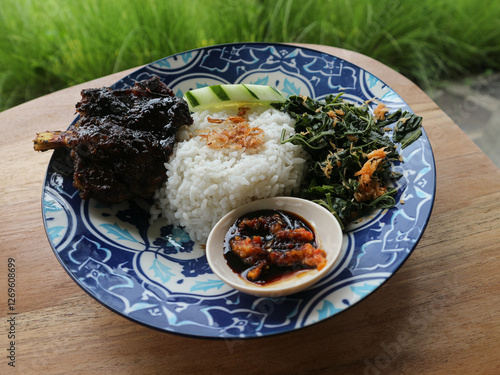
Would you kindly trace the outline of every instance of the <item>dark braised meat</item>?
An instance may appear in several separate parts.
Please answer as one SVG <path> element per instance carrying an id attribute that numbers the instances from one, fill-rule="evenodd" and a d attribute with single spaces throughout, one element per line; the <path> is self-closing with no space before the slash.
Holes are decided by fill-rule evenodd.
<path id="1" fill-rule="evenodd" d="M 165 139 L 174 134 L 181 125 L 189 125 L 193 122 L 186 102 L 178 97 L 162 82 L 157 75 L 150 79 L 138 82 L 131 88 L 113 90 L 107 87 L 95 89 L 88 89 L 82 90 L 82 100 L 76 104 L 76 109 L 82 118 L 76 126 L 81 127 L 86 127 L 86 119 L 97 118 L 102 123 L 113 122 L 129 129 L 153 132 L 159 139 Z"/>
<path id="2" fill-rule="evenodd" d="M 94 198 L 105 203 L 115 203 L 134 198 L 150 198 L 166 179 L 165 163 L 171 155 L 175 141 L 175 133 L 182 125 L 190 125 L 193 121 L 186 102 L 177 96 L 157 77 L 135 83 L 133 88 L 114 90 L 110 88 L 88 89 L 82 91 L 82 100 L 75 105 L 81 118 L 66 131 L 38 133 L 34 143 L 34 149 L 40 151 L 69 146 L 74 164 L 74 185 L 79 191 L 82 199 Z"/>
<path id="3" fill-rule="evenodd" d="M 84 127 L 78 128 L 68 140 L 68 144 L 71 148 L 71 156 L 74 162 L 73 184 L 79 191 L 82 199 L 94 198 L 106 203 L 115 203 L 137 197 L 150 198 L 166 178 L 166 172 L 164 164 L 168 159 L 175 136 L 174 134 L 164 144 L 151 132 L 134 130 L 115 124 L 111 121 L 92 126 L 92 121 L 87 121 Z"/>

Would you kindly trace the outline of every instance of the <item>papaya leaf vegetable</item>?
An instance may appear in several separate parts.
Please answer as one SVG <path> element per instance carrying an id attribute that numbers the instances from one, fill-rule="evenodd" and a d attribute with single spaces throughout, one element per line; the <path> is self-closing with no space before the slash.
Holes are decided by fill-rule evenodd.
<path id="1" fill-rule="evenodd" d="M 390 185 L 401 175 L 391 170 L 391 165 L 402 161 L 397 147 L 405 148 L 421 136 L 422 118 L 412 113 L 398 109 L 390 114 L 384 104 L 379 104 L 380 108 L 386 110 L 382 115 L 374 116 L 368 104 L 358 105 L 344 100 L 341 93 L 337 95 L 328 95 L 323 101 L 301 96 L 292 96 L 278 106 L 295 120 L 295 133 L 287 138 L 284 131 L 281 137 L 282 144 L 288 142 L 302 146 L 309 156 L 307 171 L 298 195 L 326 207 L 338 220 L 344 229 L 347 224 L 373 210 L 394 207 L 397 190 Z M 370 173 L 368 186 L 361 181 L 360 174 L 366 164 L 374 170 Z M 368 155 L 376 150 L 383 150 L 383 158 L 375 163 Z M 367 194 L 360 189 L 365 189 L 374 190 Z M 392 132 L 392 141 L 389 136 L 388 132 Z"/>

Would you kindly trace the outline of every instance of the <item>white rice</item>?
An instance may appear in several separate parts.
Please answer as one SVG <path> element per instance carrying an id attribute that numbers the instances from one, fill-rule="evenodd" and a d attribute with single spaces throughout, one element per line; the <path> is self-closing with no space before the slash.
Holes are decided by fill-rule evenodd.
<path id="1" fill-rule="evenodd" d="M 255 109 L 247 115 L 251 126 L 263 129 L 265 133 L 264 142 L 257 150 L 224 148 L 214 149 L 207 146 L 205 140 L 198 136 L 189 138 L 186 133 L 179 135 L 187 139 L 177 143 L 169 163 L 166 164 L 168 179 L 161 189 L 156 192 L 155 197 L 156 204 L 151 209 L 152 220 L 160 216 L 165 217 L 172 224 L 183 227 L 192 239 L 201 243 L 205 243 L 212 227 L 227 213 L 237 207 L 253 200 L 277 196 L 290 195 L 298 188 L 303 174 L 306 156 L 301 146 L 297 146 L 290 143 L 281 144 L 280 139 L 283 128 L 289 134 L 293 132 L 293 121 L 289 115 L 274 109 Z M 207 117 L 223 119 L 236 114 L 228 112 L 211 113 L 205 112 L 193 113 L 194 123 L 188 130 L 193 136 L 195 130 L 208 128 L 214 125 L 207 121 Z"/>

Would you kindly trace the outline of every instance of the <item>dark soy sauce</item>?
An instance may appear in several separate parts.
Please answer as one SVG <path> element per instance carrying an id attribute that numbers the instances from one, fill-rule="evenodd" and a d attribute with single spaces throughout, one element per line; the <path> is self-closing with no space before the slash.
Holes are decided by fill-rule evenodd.
<path id="1" fill-rule="evenodd" d="M 304 228 L 313 234 L 313 240 L 309 242 L 315 247 L 317 246 L 313 228 L 307 221 L 298 215 L 287 211 L 277 210 L 260 210 L 243 215 L 235 221 L 226 234 L 224 242 L 224 256 L 229 267 L 247 281 L 259 285 L 268 285 L 297 275 L 303 272 L 307 272 L 311 269 L 302 265 L 293 267 L 289 266 L 282 266 L 270 265 L 259 280 L 253 281 L 249 280 L 246 275 L 252 266 L 244 263 L 240 257 L 231 250 L 230 240 L 237 236 L 244 237 L 262 236 L 264 243 L 272 243 L 273 249 L 278 249 L 281 251 L 291 250 L 289 243 L 283 244 L 276 242 L 273 234 L 265 230 L 242 230 L 238 227 L 242 220 L 263 217 L 271 217 L 277 213 L 286 225 L 283 229 L 292 229 Z"/>

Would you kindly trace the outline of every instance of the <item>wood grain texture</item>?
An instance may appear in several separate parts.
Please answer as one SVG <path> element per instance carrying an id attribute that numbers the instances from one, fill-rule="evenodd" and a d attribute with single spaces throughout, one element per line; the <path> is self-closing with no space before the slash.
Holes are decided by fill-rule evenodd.
<path id="1" fill-rule="evenodd" d="M 307 45 L 350 61 L 373 73 L 398 92 L 414 111 L 424 118 L 424 127 L 433 148 L 437 170 L 437 189 L 433 212 L 425 233 L 411 257 L 394 276 L 373 294 L 349 310 L 323 322 L 291 333 L 261 339 L 241 340 L 208 340 L 183 337 L 146 328 L 112 312 L 86 294 L 63 269 L 52 252 L 43 228 L 40 201 L 43 180 L 51 153 L 35 153 L 31 146 L 36 132 L 65 129 L 74 118 L 74 108 L 82 88 L 110 85 L 130 72 L 125 71 L 48 95 L 0 113 L 0 149 L 2 160 L 0 166 L 0 318 L 2 329 L 0 340 L 0 374 L 152 374 L 229 373 L 265 374 L 269 373 L 308 374 L 500 374 L 499 344 L 500 340 L 500 258 L 498 254 L 500 234 L 500 171 L 448 117 L 412 82 L 379 62 L 357 53 L 331 47 Z M 16 258 L 16 368 L 7 366 L 7 258 Z"/>

